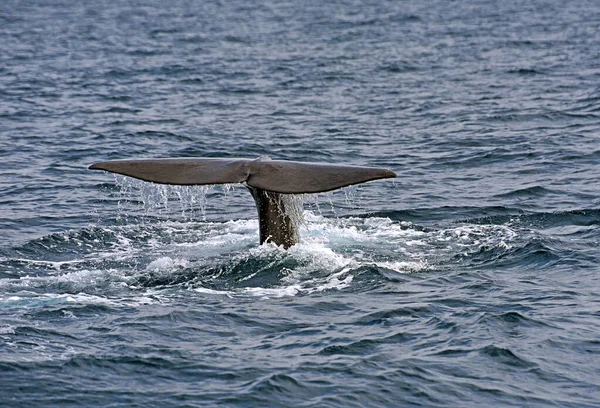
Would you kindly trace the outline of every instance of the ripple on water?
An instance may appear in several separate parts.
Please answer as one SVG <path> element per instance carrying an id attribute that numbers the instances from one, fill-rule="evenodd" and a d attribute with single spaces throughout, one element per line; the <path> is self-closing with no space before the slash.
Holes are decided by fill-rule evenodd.
<path id="1" fill-rule="evenodd" d="M 323 2 L 317 5 L 289 2 L 172 2 L 50 2 L 1 2 L 0 105 L 0 222 L 4 244 L 0 249 L 0 372 L 0 400 L 4 406 L 347 406 L 544 406 L 588 407 L 600 402 L 597 292 L 599 203 L 598 198 L 598 6 L 594 1 L 464 2 Z M 394 169 L 400 176 L 394 181 L 369 183 L 338 193 L 306 198 L 302 242 L 290 250 L 257 244 L 256 210 L 246 189 L 157 186 L 85 170 L 91 162 L 136 157 L 257 157 L 264 154 L 283 159 L 380 166 Z"/>

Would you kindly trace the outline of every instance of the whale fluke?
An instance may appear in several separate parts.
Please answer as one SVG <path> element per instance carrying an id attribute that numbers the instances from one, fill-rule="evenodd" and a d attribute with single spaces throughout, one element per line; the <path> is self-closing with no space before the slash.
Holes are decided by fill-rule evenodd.
<path id="1" fill-rule="evenodd" d="M 195 158 L 120 160 L 101 162 L 93 164 L 88 168 L 103 170 L 161 184 L 184 185 L 228 184 L 245 183 L 249 186 L 264 190 L 287 194 L 306 194 L 324 192 L 351 185 L 379 179 L 397 177 L 393 171 L 379 168 L 276 160 L 270 160 L 266 156 L 255 160 L 245 159 Z"/>
<path id="2" fill-rule="evenodd" d="M 119 160 L 100 162 L 91 165 L 89 169 L 103 170 L 155 183 L 178 185 L 196 185 L 244 183 L 255 199 L 259 215 L 260 242 L 273 242 L 288 248 L 298 241 L 297 227 L 290 216 L 290 201 L 285 199 L 286 194 L 308 194 L 328 191 L 373 180 L 397 177 L 393 171 L 380 168 L 331 164 L 272 160 L 267 155 L 257 159 L 195 158 L 179 158 Z"/>
<path id="3" fill-rule="evenodd" d="M 197 158 L 167 158 L 163 159 L 118 160 L 101 162 L 90 165 L 89 169 L 98 169 L 120 174 L 155 183 L 177 185 L 235 184 L 244 182 L 249 176 L 249 164 L 253 160 L 243 159 Z"/>

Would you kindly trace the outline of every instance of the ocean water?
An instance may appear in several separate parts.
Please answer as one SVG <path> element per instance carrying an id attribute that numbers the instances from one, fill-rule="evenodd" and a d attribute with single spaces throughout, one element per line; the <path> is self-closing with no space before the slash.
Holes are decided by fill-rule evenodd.
<path id="1" fill-rule="evenodd" d="M 330 407 L 463 406 L 592 407 L 600 405 L 600 4 L 594 0 L 556 1 L 312 1 L 3 0 L 0 5 L 0 231 L 0 407 Z M 86 169 L 101 160 L 160 157 L 257 157 L 264 154 L 280 159 L 389 167 L 399 174 L 397 179 L 377 181 L 327 194 L 305 196 L 301 243 L 288 250 L 258 243 L 256 208 L 244 186 L 168 187 Z"/>

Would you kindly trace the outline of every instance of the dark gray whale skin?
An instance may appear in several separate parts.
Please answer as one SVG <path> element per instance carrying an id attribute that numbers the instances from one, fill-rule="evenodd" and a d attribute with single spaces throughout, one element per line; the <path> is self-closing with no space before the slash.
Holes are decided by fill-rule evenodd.
<path id="1" fill-rule="evenodd" d="M 309 194 L 329 191 L 351 185 L 379 179 L 396 177 L 396 173 L 387 169 L 368 167 L 318 163 L 272 160 L 267 155 L 256 159 L 216 158 L 178 158 L 119 160 L 100 162 L 90 165 L 89 169 L 108 171 L 155 183 L 177 185 L 198 185 L 243 183 L 250 191 L 257 206 L 259 222 L 260 243 L 270 242 L 288 248 L 299 241 L 298 226 L 290 207 L 294 205 L 291 200 L 286 200 L 286 195 L 295 194 Z"/>
<path id="2" fill-rule="evenodd" d="M 295 208 L 288 208 L 288 206 L 294 206 L 294 203 L 286 202 L 285 198 L 283 194 L 247 186 L 255 201 L 258 213 L 260 243 L 271 242 L 282 246 L 287 249 L 299 241 L 299 235 L 297 225 L 299 220 L 294 219 L 292 212 L 296 210 Z"/>

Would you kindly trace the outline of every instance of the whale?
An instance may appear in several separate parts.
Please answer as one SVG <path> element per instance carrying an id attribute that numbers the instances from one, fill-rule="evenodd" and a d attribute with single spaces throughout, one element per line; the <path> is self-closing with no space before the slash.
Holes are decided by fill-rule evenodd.
<path id="1" fill-rule="evenodd" d="M 274 160 L 265 155 L 256 159 L 236 158 L 205 158 L 201 157 L 112 160 L 94 163 L 88 167 L 92 170 L 102 170 L 127 176 L 153 183 L 173 185 L 193 185 L 242 184 L 249 190 L 255 202 L 258 213 L 260 244 L 271 243 L 287 249 L 299 242 L 300 237 L 298 232 L 300 208 L 297 200 L 292 199 L 294 195 L 320 193 L 375 180 L 398 177 L 391 169 L 382 168 L 337 164 Z"/>

